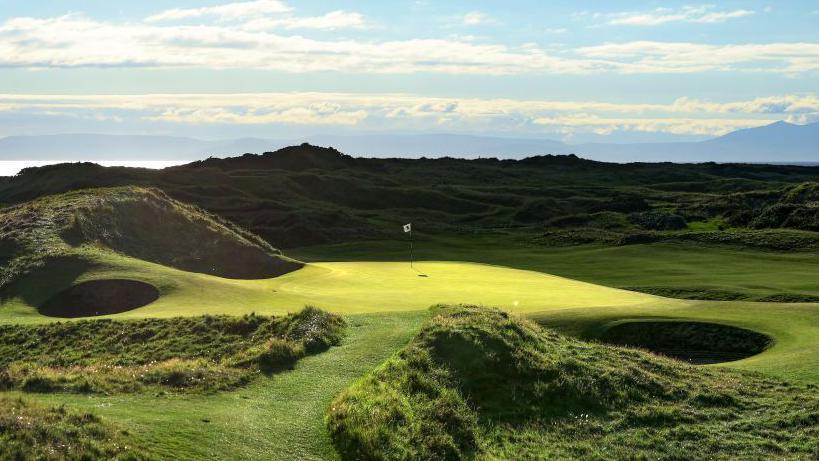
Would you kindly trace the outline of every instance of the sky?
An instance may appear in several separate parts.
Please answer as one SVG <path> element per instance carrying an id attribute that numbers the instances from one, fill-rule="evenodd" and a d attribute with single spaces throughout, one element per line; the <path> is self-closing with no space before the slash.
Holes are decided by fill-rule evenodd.
<path id="1" fill-rule="evenodd" d="M 183 135 L 209 139 L 241 137 L 304 137 L 312 134 L 455 133 L 553 139 L 569 142 L 643 142 L 704 139 L 781 120 L 804 124 L 819 120 L 819 4 L 815 1 L 765 1 L 677 2 L 508 0 L 504 1 L 363 0 L 143 1 L 0 0 L 0 136 L 76 133 Z"/>

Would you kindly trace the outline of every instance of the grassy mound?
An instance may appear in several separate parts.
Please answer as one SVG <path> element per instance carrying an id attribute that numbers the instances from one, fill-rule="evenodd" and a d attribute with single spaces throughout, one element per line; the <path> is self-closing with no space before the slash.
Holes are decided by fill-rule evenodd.
<path id="1" fill-rule="evenodd" d="M 64 407 L 50 408 L 34 405 L 23 400 L 0 397 L 0 459 L 10 460 L 77 461 L 102 459 L 111 460 L 143 460 L 147 458 L 133 449 L 127 442 L 126 434 L 119 434 L 93 414 L 87 413 L 80 414 L 67 411 Z"/>
<path id="2" fill-rule="evenodd" d="M 448 307 L 439 309 L 411 343 L 396 356 L 341 394 L 332 404 L 326 420 L 336 446 L 346 459 L 372 460 L 473 459 L 807 459 L 819 453 L 819 402 L 814 387 L 800 387 L 754 374 L 699 368 L 637 351 L 586 343 L 564 337 L 498 310 L 472 307 Z"/>
<path id="3" fill-rule="evenodd" d="M 282 317 L 267 317 L 248 315 L 242 317 L 210 316 L 130 321 L 94 320 L 48 324 L 37 326 L 0 326 L 0 388 L 39 392 L 59 391 L 93 393 L 138 392 L 147 387 L 158 386 L 164 389 L 213 391 L 232 388 L 247 383 L 258 372 L 271 372 L 291 367 L 302 357 L 320 352 L 340 342 L 345 324 L 341 317 L 308 307 L 298 313 Z"/>
<path id="4" fill-rule="evenodd" d="M 717 363 L 742 359 L 761 353 L 772 344 L 772 339 L 765 335 L 747 329 L 713 323 L 686 321 L 635 321 L 616 324 L 609 328 L 597 339 L 609 344 L 641 348 L 667 356 L 697 364 Z"/>
<path id="5" fill-rule="evenodd" d="M 147 305 L 159 298 L 159 292 L 156 287 L 147 283 L 131 280 L 93 280 L 77 284 L 59 293 L 44 303 L 39 310 L 41 314 L 53 317 L 72 318 L 108 315 L 124 312 Z"/>
<path id="6" fill-rule="evenodd" d="M 269 278 L 298 269 L 302 265 L 286 258 L 260 238 L 197 208 L 172 199 L 159 190 L 134 187 L 85 190 L 41 198 L 34 201 L 0 210 L 0 288 L 52 259 L 70 255 L 90 246 L 111 250 L 140 259 L 194 272 L 206 273 L 229 278 Z"/>

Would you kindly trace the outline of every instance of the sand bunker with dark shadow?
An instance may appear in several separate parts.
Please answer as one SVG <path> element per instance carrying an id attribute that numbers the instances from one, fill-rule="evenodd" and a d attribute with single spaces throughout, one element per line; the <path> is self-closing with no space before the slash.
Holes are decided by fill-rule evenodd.
<path id="1" fill-rule="evenodd" d="M 68 318 L 87 317 L 116 314 L 142 307 L 156 301 L 160 295 L 159 290 L 151 284 L 134 280 L 116 279 L 109 279 L 105 280 L 96 280 L 79 283 L 57 294 L 44 303 L 39 310 L 41 314 L 53 317 Z"/>
<path id="2" fill-rule="evenodd" d="M 597 339 L 608 344 L 641 348 L 662 355 L 696 364 L 708 364 L 735 361 L 761 353 L 774 342 L 771 338 L 759 332 L 737 327 L 715 323 L 688 321 L 635 321 L 615 324 Z"/>

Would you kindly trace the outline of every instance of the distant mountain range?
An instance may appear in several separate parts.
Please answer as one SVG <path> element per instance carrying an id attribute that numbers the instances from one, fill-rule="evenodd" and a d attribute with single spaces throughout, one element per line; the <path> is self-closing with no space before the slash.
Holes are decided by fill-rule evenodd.
<path id="1" fill-rule="evenodd" d="M 317 135 L 308 138 L 276 139 L 245 138 L 215 141 L 169 136 L 77 134 L 38 136 L 16 136 L 0 139 L 0 160 L 195 160 L 210 157 L 223 157 L 277 150 L 285 146 L 309 142 L 315 145 L 330 146 L 354 156 L 379 157 L 432 157 L 449 156 L 466 158 L 485 157 L 516 158 L 545 154 L 573 154 L 595 160 L 619 162 L 655 162 L 662 161 L 685 162 L 761 162 L 786 163 L 819 162 L 819 123 L 797 125 L 784 122 L 778 122 L 762 127 L 739 130 L 710 140 L 694 142 L 642 143 L 625 144 L 597 143 L 574 145 L 548 139 L 514 138 L 448 134 Z"/>

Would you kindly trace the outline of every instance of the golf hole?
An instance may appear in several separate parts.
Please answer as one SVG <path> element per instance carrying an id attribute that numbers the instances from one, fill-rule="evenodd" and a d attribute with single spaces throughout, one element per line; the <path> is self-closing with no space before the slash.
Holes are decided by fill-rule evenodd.
<path id="1" fill-rule="evenodd" d="M 139 281 L 119 279 L 108 279 L 83 282 L 73 286 L 55 295 L 40 307 L 39 312 L 44 315 L 52 317 L 69 318 L 87 317 L 116 314 L 142 307 L 155 301 L 159 298 L 159 290 L 151 284 Z"/>
<path id="2" fill-rule="evenodd" d="M 761 353 L 773 343 L 772 339 L 762 333 L 742 328 L 715 323 L 688 321 L 635 321 L 619 323 L 609 328 L 597 340 L 614 345 L 641 348 L 657 354 L 696 364 L 710 364 L 737 361 Z"/>

